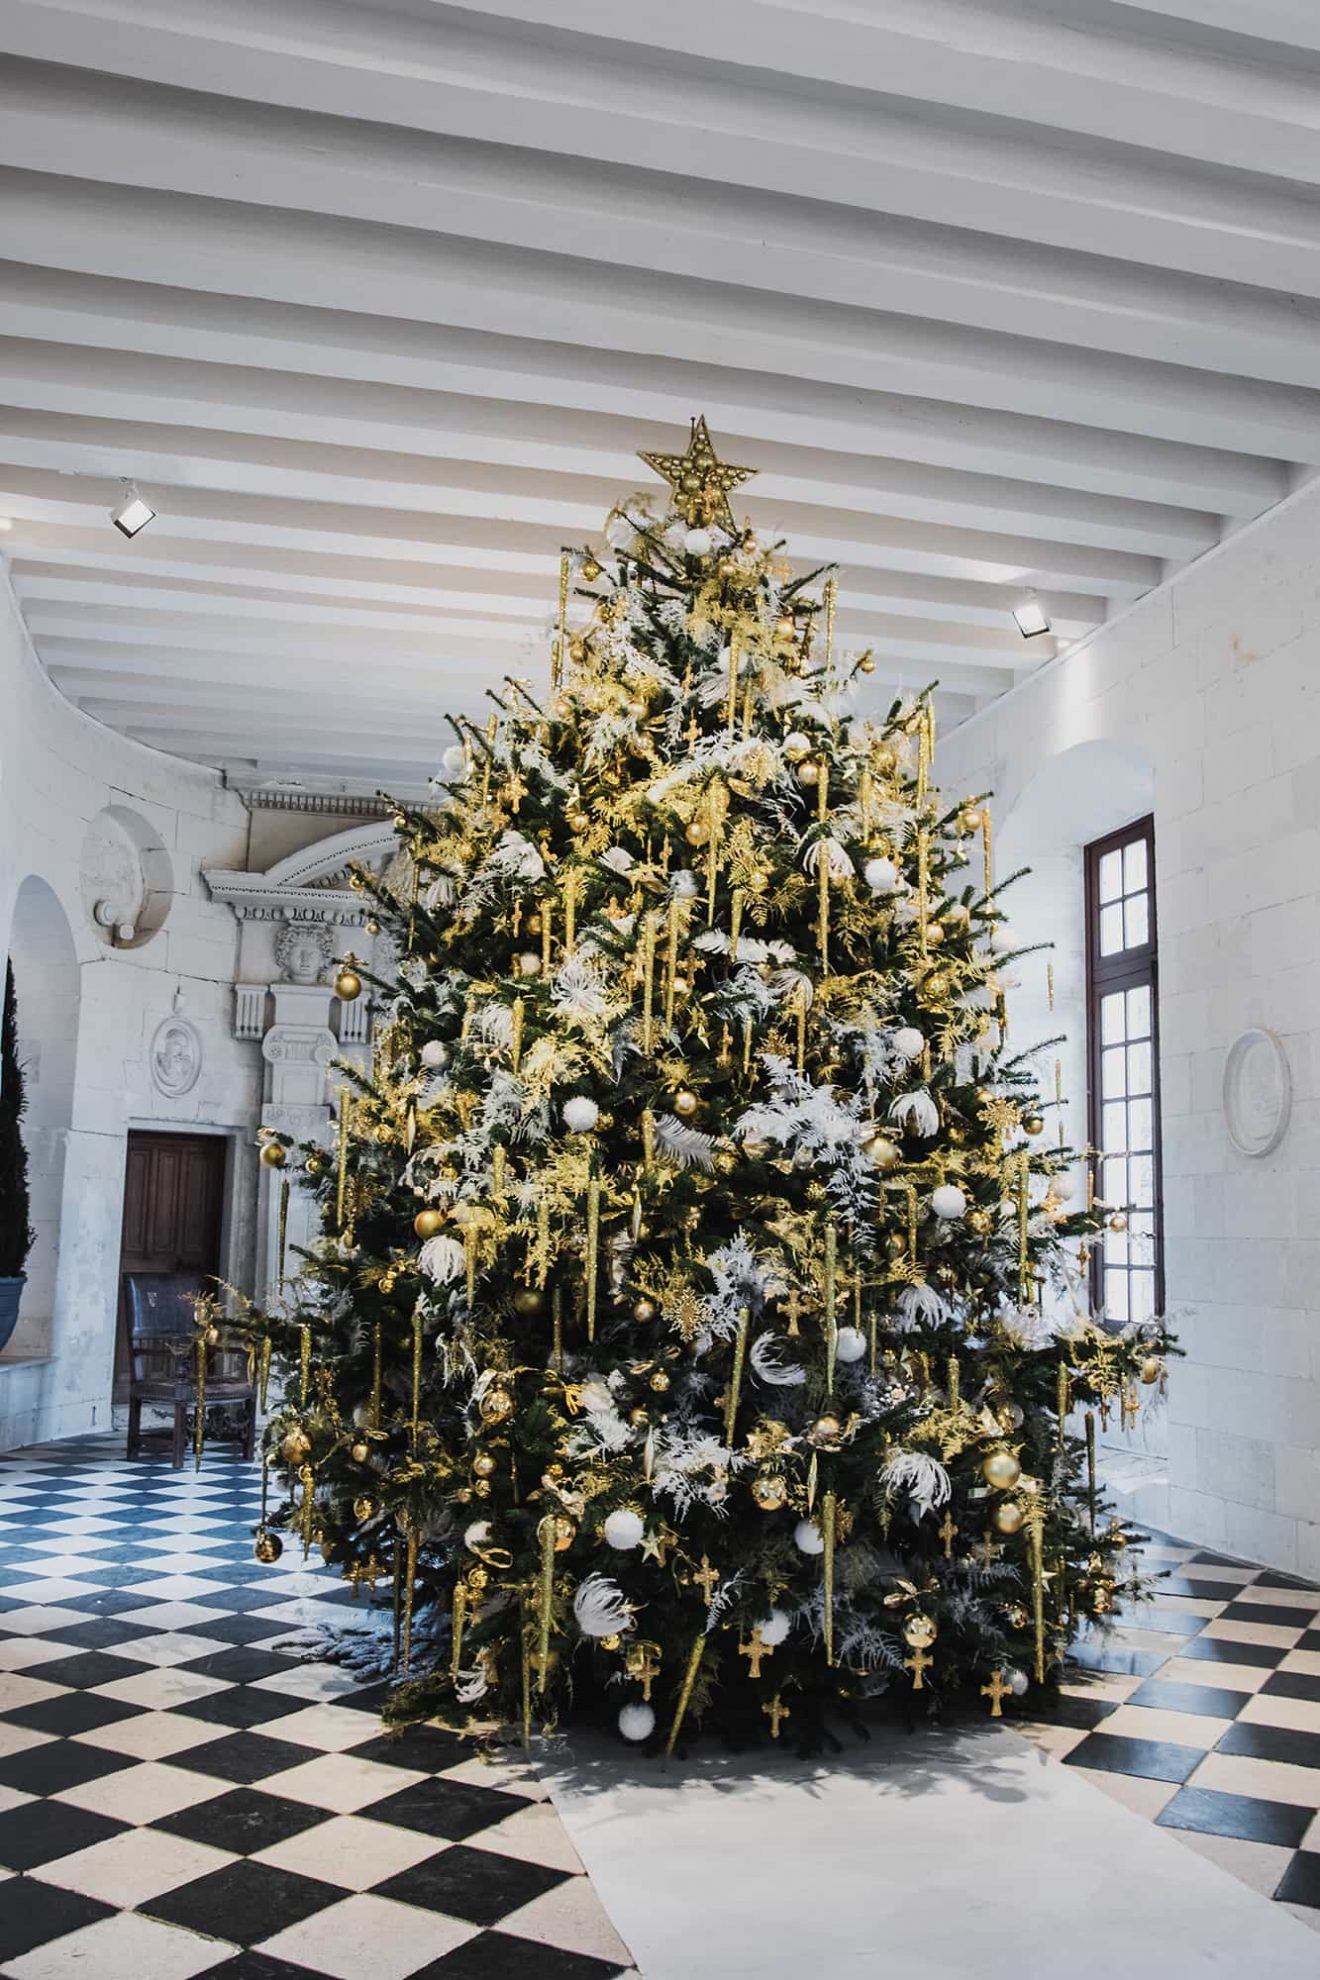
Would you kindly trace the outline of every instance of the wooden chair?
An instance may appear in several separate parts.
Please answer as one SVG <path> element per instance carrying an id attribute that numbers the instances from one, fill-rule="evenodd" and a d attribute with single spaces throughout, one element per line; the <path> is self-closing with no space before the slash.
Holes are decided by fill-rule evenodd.
<path id="1" fill-rule="evenodd" d="M 173 1411 L 172 1458 L 175 1470 L 184 1462 L 188 1413 L 197 1406 L 196 1332 L 192 1299 L 206 1288 L 206 1279 L 200 1273 L 129 1273 L 125 1275 L 130 1363 L 127 1457 L 134 1458 L 147 1440 L 140 1427 L 143 1403 Z M 246 1352 L 221 1347 L 209 1351 L 205 1390 L 205 1408 L 231 1408 L 239 1411 L 239 1437 L 245 1459 L 253 1457 L 256 1425 L 256 1388 L 249 1376 Z"/>

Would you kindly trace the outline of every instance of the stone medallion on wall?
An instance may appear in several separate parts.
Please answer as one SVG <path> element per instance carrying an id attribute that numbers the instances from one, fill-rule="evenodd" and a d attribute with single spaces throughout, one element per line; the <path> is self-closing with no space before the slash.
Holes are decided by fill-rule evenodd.
<path id="1" fill-rule="evenodd" d="M 203 1052 L 200 1034 L 190 1020 L 176 1012 L 163 1019 L 153 1036 L 149 1056 L 152 1081 L 158 1092 L 168 1098 L 178 1098 L 190 1091 L 200 1076 Z"/>
<path id="2" fill-rule="evenodd" d="M 1240 1153 L 1253 1157 L 1265 1156 L 1278 1146 L 1287 1130 L 1292 1094 L 1291 1070 L 1283 1043 L 1271 1030 L 1254 1026 L 1240 1034 L 1229 1050 L 1223 1075 L 1223 1111 L 1229 1139 Z"/>

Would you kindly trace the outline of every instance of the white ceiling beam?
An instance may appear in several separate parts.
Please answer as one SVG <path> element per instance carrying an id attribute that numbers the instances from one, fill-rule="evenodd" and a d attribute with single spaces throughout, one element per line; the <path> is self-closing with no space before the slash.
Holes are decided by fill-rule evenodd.
<path id="1" fill-rule="evenodd" d="M 882 457 L 1000 475 L 1229 515 L 1251 515 L 1289 490 L 1281 461 L 1049 419 L 758 374 L 601 352 L 588 357 L 562 346 L 537 354 L 525 340 L 492 340 L 407 322 L 0 263 L 0 377 L 7 400 L 36 409 L 96 412 L 220 429 L 253 427 L 276 435 L 478 462 L 537 458 L 570 471 L 634 478 L 638 429 L 657 425 L 682 428 L 698 404 L 730 448 L 791 474 L 808 454 L 807 474 L 847 473 L 847 462 Z"/>
<path id="2" fill-rule="evenodd" d="M 1320 305 L 1296 293 L 1320 294 L 1320 251 L 1291 260 L 1288 296 L 1135 265 L 1129 259 L 1064 250 L 830 204 L 615 168 L 608 178 L 579 160 L 530 159 L 508 148 L 459 146 L 409 134 L 218 103 L 181 91 L 130 90 L 65 69 L 0 60 L 0 166 L 132 190 L 214 199 L 216 188 L 270 213 L 310 213 L 512 251 L 589 260 L 613 270 L 645 267 L 658 277 L 701 281 L 1034 338 L 1307 386 L 1320 383 Z"/>
<path id="3" fill-rule="evenodd" d="M 575 541 L 591 539 L 620 493 L 618 479 L 565 473 L 540 465 L 531 445 L 520 462 L 458 462 L 238 432 L 222 435 L 200 428 L 0 406 L 0 463 L 44 468 L 66 474 L 131 476 L 160 490 L 179 485 L 314 501 L 335 500 L 443 514 L 455 512 L 552 523 Z M 1005 476 L 974 475 L 910 463 L 835 459 L 830 479 L 818 481 L 791 471 L 759 469 L 745 496 L 754 519 L 774 514 L 789 531 L 813 508 L 957 525 L 995 515 L 1002 528 L 1173 559 L 1194 557 L 1218 540 L 1218 518 L 1205 512 L 1046 487 Z"/>
<path id="4" fill-rule="evenodd" d="M 364 228 L 357 223 L 262 213 L 243 207 L 11 172 L 0 174 L 0 255 L 20 261 L 148 281 L 169 277 L 208 292 L 258 294 L 352 310 L 365 295 L 387 287 L 393 314 L 486 336 L 520 338 L 624 355 L 686 359 L 697 374 L 712 360 L 739 371 L 769 371 L 831 384 L 985 406 L 1037 417 L 1064 418 L 1294 459 L 1320 460 L 1320 391 L 1054 344 L 1033 337 L 993 333 L 708 283 L 668 280 L 635 268 L 607 270 L 567 257 L 524 255 L 454 240 L 430 244 L 414 231 Z"/>

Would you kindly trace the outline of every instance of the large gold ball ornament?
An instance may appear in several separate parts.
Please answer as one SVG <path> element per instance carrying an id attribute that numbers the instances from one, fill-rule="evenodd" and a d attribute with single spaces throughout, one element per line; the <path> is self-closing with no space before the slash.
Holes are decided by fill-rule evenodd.
<path id="1" fill-rule="evenodd" d="M 369 1461 L 370 1451 L 367 1443 L 360 1441 L 354 1443 L 350 1448 L 349 1454 L 352 1461 L 361 1466 Z"/>
<path id="2" fill-rule="evenodd" d="M 594 583 L 600 576 L 603 569 L 594 556 L 589 555 L 584 558 L 580 567 L 582 579 L 587 583 Z"/>
<path id="3" fill-rule="evenodd" d="M 821 769 L 819 764 L 812 758 L 806 758 L 798 765 L 796 773 L 798 781 L 804 788 L 814 788 L 820 781 Z"/>
<path id="4" fill-rule="evenodd" d="M 935 1643 L 938 1632 L 938 1626 L 934 1617 L 918 1612 L 907 1617 L 903 1623 L 903 1635 L 909 1646 L 914 1649 L 927 1650 Z"/>
<path id="5" fill-rule="evenodd" d="M 650 1378 L 650 1388 L 657 1393 L 665 1393 L 671 1388 L 671 1379 L 668 1373 L 662 1369 L 657 1369 Z"/>
<path id="6" fill-rule="evenodd" d="M 875 661 L 873 656 L 869 650 L 859 656 L 855 664 L 856 671 L 867 676 L 875 671 Z"/>
<path id="7" fill-rule="evenodd" d="M 268 1565 L 273 1564 L 279 1560 L 283 1551 L 283 1544 L 278 1535 L 262 1527 L 256 1535 L 254 1546 L 255 1557 L 260 1563 Z"/>
<path id="8" fill-rule="evenodd" d="M 365 1523 L 375 1517 L 379 1510 L 379 1502 L 367 1493 L 355 1498 L 353 1502 L 353 1513 L 359 1523 Z"/>
<path id="9" fill-rule="evenodd" d="M 941 972 L 932 972 L 926 979 L 924 987 L 927 997 L 933 1002 L 941 1002 L 949 993 L 949 979 Z"/>
<path id="10" fill-rule="evenodd" d="M 808 1440 L 817 1448 L 830 1450 L 839 1448 L 843 1435 L 843 1425 L 838 1417 L 830 1414 L 826 1414 L 817 1418 L 812 1424 L 808 1432 Z"/>
<path id="11" fill-rule="evenodd" d="M 1022 1125 L 1024 1131 L 1028 1136 L 1037 1137 L 1043 1132 L 1045 1124 L 1042 1116 L 1038 1113 L 1030 1113 L 1023 1118 Z"/>
<path id="12" fill-rule="evenodd" d="M 655 1301 L 647 1297 L 640 1297 L 633 1303 L 632 1312 L 633 1319 L 640 1324 L 646 1324 L 656 1319 L 658 1309 Z"/>
<path id="13" fill-rule="evenodd" d="M 1021 1467 L 1018 1460 L 1010 1450 L 998 1450 L 990 1453 L 983 1462 L 982 1470 L 987 1483 L 995 1489 L 1003 1491 L 1012 1489 L 1018 1482 L 1021 1476 Z"/>
<path id="14" fill-rule="evenodd" d="M 796 635 L 796 622 L 792 615 L 784 614 L 777 619 L 774 630 L 776 638 L 792 640 Z"/>
<path id="15" fill-rule="evenodd" d="M 445 1222 L 445 1213 L 436 1207 L 425 1207 L 414 1216 L 413 1227 L 418 1240 L 426 1241 L 438 1234 Z"/>
<path id="16" fill-rule="evenodd" d="M 540 912 L 534 910 L 526 917 L 524 925 L 528 934 L 538 935 L 542 932 L 543 922 Z"/>
<path id="17" fill-rule="evenodd" d="M 785 1478 L 778 1474 L 762 1474 L 752 1482 L 751 1493 L 755 1505 L 765 1513 L 780 1510 L 786 1503 L 788 1498 L 788 1487 Z"/>
<path id="18" fill-rule="evenodd" d="M 487 1390 L 479 1405 L 479 1413 L 483 1422 L 492 1425 L 502 1423 L 513 1413 L 515 1405 L 513 1397 L 508 1390 L 498 1386 L 494 1386 Z"/>
<path id="19" fill-rule="evenodd" d="M 862 1144 L 863 1151 L 876 1168 L 887 1171 L 897 1167 L 901 1161 L 901 1151 L 897 1144 L 887 1135 L 878 1132 L 867 1137 Z"/>
<path id="20" fill-rule="evenodd" d="M 337 997 L 343 1002 L 354 1001 L 361 993 L 363 985 L 361 979 L 354 965 L 356 960 L 351 954 L 345 957 L 334 979 L 334 990 Z"/>
<path id="21" fill-rule="evenodd" d="M 307 1156 L 305 1163 L 305 1173 L 312 1178 L 316 1178 L 325 1173 L 326 1164 L 324 1158 L 314 1151 Z"/>
<path id="22" fill-rule="evenodd" d="M 957 826 L 960 831 L 969 834 L 976 833 L 982 829 L 983 815 L 979 808 L 972 806 L 966 806 L 961 809 L 957 816 Z"/>
<path id="23" fill-rule="evenodd" d="M 689 1088 L 683 1087 L 676 1090 L 673 1097 L 674 1110 L 680 1117 L 689 1118 L 698 1111 L 700 1104 L 698 1095 Z"/>
<path id="24" fill-rule="evenodd" d="M 1163 1372 L 1163 1365 L 1159 1358 L 1151 1356 L 1147 1358 L 1142 1364 L 1140 1371 L 1140 1379 L 1143 1384 L 1152 1385 L 1159 1381 Z"/>
<path id="25" fill-rule="evenodd" d="M 685 839 L 687 843 L 695 847 L 704 846 L 709 840 L 709 828 L 704 822 L 698 819 L 693 819 L 685 829 Z"/>
<path id="26" fill-rule="evenodd" d="M 494 1474 L 497 1468 L 497 1461 L 489 1452 L 479 1452 L 473 1456 L 471 1467 L 474 1474 L 481 1478 L 489 1478 Z"/>
<path id="27" fill-rule="evenodd" d="M 544 1304 L 544 1294 L 539 1288 L 524 1286 L 517 1289 L 513 1296 L 513 1305 L 516 1312 L 523 1317 L 534 1317 L 542 1311 Z"/>
<path id="28" fill-rule="evenodd" d="M 967 1222 L 969 1229 L 978 1236 L 989 1235 L 993 1228 L 993 1219 L 990 1213 L 977 1207 L 968 1213 Z"/>
<path id="29" fill-rule="evenodd" d="M 540 955 L 531 951 L 525 951 L 518 955 L 515 966 L 518 974 L 527 978 L 533 978 L 541 974 L 542 964 Z"/>
<path id="30" fill-rule="evenodd" d="M 1014 1501 L 1006 1500 L 995 1508 L 994 1519 L 998 1531 L 1008 1536 L 1016 1534 L 1023 1526 L 1024 1516 L 1021 1507 Z"/>
<path id="31" fill-rule="evenodd" d="M 768 871 L 758 868 L 748 873 L 745 884 L 749 892 L 759 895 L 767 891 L 772 877 Z"/>
<path id="32" fill-rule="evenodd" d="M 373 936 L 379 935 L 381 926 L 378 920 L 374 917 L 369 917 L 364 924 L 367 933 Z"/>
<path id="33" fill-rule="evenodd" d="M 559 1514 L 554 1517 L 554 1552 L 563 1552 L 571 1547 L 578 1531 L 576 1522 L 566 1514 Z"/>
<path id="34" fill-rule="evenodd" d="M 1121 1212 L 1116 1212 L 1108 1219 L 1108 1227 L 1111 1232 L 1117 1235 L 1125 1233 L 1128 1227 L 1128 1220 L 1125 1214 Z"/>
<path id="35" fill-rule="evenodd" d="M 276 1140 L 267 1140 L 261 1146 L 259 1159 L 263 1165 L 273 1169 L 283 1168 L 287 1161 L 287 1152 L 283 1144 Z"/>
<path id="36" fill-rule="evenodd" d="M 565 822 L 569 829 L 576 833 L 585 832 L 590 828 L 591 820 L 589 814 L 579 809 L 567 811 L 565 817 Z"/>
<path id="37" fill-rule="evenodd" d="M 280 1445 L 281 1458 L 288 1464 L 300 1467 L 311 1451 L 311 1440 L 300 1427 L 294 1427 L 285 1434 Z"/>
<path id="38" fill-rule="evenodd" d="M 933 920 L 928 923 L 927 934 L 928 947 L 940 947 L 945 941 L 945 930 L 939 921 Z"/>
<path id="39" fill-rule="evenodd" d="M 907 1246 L 906 1238 L 900 1232 L 891 1232 L 887 1239 L 887 1249 L 890 1255 L 894 1257 L 902 1256 L 906 1252 Z"/>

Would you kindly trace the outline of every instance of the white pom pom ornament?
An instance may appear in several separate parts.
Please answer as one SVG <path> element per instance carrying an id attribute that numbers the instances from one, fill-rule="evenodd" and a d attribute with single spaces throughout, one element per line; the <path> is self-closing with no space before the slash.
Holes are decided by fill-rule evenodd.
<path id="1" fill-rule="evenodd" d="M 694 898 L 700 893 L 700 884 L 695 873 L 688 869 L 680 869 L 675 871 L 670 880 L 670 892 L 676 900 L 689 900 Z"/>
<path id="2" fill-rule="evenodd" d="M 460 777 L 466 774 L 469 766 L 467 751 L 459 745 L 452 745 L 443 752 L 442 762 L 445 772 L 452 777 Z"/>
<path id="3" fill-rule="evenodd" d="M 931 1207 L 938 1218 L 952 1221 L 960 1218 L 966 1213 L 967 1199 L 961 1188 L 951 1184 L 944 1184 L 933 1189 L 931 1197 Z"/>
<path id="4" fill-rule="evenodd" d="M 637 1702 L 622 1706 L 618 1716 L 618 1729 L 623 1738 L 635 1744 L 649 1739 L 655 1729 L 656 1717 L 654 1710 L 649 1704 Z"/>
<path id="5" fill-rule="evenodd" d="M 435 1070 L 443 1068 L 448 1063 L 449 1049 L 445 1042 L 433 1039 L 425 1042 L 421 1048 L 420 1055 L 421 1063 L 429 1069 Z"/>
<path id="6" fill-rule="evenodd" d="M 598 1123 L 600 1111 L 596 1102 L 587 1096 L 576 1095 L 571 1097 L 564 1103 L 561 1111 L 565 1127 L 572 1133 L 589 1133 Z"/>
<path id="7" fill-rule="evenodd" d="M 464 1531 L 464 1544 L 471 1551 L 475 1552 L 489 1543 L 492 1531 L 491 1522 L 482 1520 L 471 1523 Z"/>
<path id="8" fill-rule="evenodd" d="M 898 887 L 900 875 L 896 862 L 885 856 L 877 856 L 867 861 L 863 870 L 865 881 L 875 896 L 885 896 L 894 893 Z"/>
<path id="9" fill-rule="evenodd" d="M 704 528 L 697 527 L 687 531 L 684 538 L 684 548 L 689 556 L 704 557 L 710 554 L 713 544 L 712 532 Z"/>
<path id="10" fill-rule="evenodd" d="M 893 1048 L 900 1056 L 909 1061 L 913 1061 L 921 1057 L 925 1044 L 924 1036 L 916 1027 L 900 1027 L 893 1035 L 892 1041 Z"/>
<path id="11" fill-rule="evenodd" d="M 991 930 L 989 940 L 991 950 L 997 954 L 1004 954 L 1012 951 L 1017 945 L 1017 940 L 1012 930 L 1005 923 L 997 923 Z"/>
<path id="12" fill-rule="evenodd" d="M 836 1358 L 840 1363 L 851 1364 L 860 1361 L 866 1354 L 868 1345 L 867 1338 L 861 1330 L 850 1326 L 843 1326 L 838 1329 L 836 1337 Z"/>
<path id="13" fill-rule="evenodd" d="M 603 1533 L 607 1544 L 613 1548 L 625 1551 L 634 1549 L 640 1545 L 644 1535 L 644 1522 L 641 1514 L 631 1508 L 623 1508 L 610 1512 L 603 1524 Z"/>
<path id="14" fill-rule="evenodd" d="M 1006 1675 L 1010 1690 L 1013 1696 L 1020 1697 L 1025 1694 L 1028 1688 L 1028 1678 L 1022 1670 L 1014 1667 L 1007 1670 Z"/>
<path id="15" fill-rule="evenodd" d="M 824 1540 L 819 1528 L 814 1521 L 804 1519 L 797 1524 L 794 1533 L 794 1542 L 800 1552 L 808 1556 L 817 1556 L 824 1552 Z"/>
<path id="16" fill-rule="evenodd" d="M 777 1608 L 771 1610 L 758 1626 L 758 1633 L 762 1645 L 772 1649 L 782 1644 L 789 1634 L 792 1626 L 791 1619 L 787 1613 Z"/>

